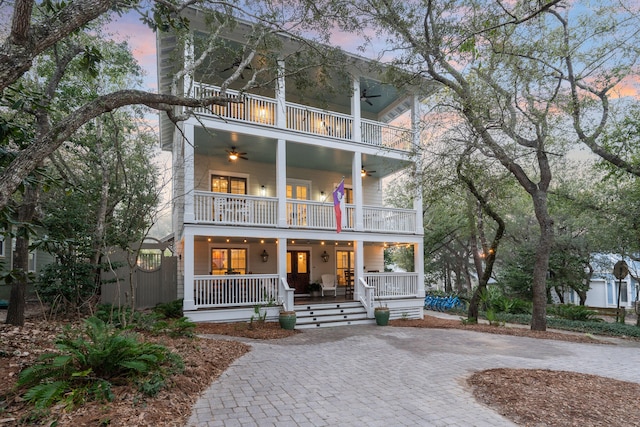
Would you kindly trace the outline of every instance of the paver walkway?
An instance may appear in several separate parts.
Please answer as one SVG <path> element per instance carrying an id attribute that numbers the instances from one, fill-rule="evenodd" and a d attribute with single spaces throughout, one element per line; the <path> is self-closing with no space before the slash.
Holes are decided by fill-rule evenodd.
<path id="1" fill-rule="evenodd" d="M 493 411 L 477 403 L 467 389 L 465 379 L 475 371 L 498 367 L 521 368 L 540 368 L 581 372 L 640 383 L 640 345 L 632 341 L 616 345 L 583 344 L 479 333 L 469 331 L 367 326 L 313 329 L 283 340 L 251 342 L 253 350 L 235 362 L 199 399 L 188 422 L 189 426 L 477 426 L 510 426 L 514 425 Z"/>

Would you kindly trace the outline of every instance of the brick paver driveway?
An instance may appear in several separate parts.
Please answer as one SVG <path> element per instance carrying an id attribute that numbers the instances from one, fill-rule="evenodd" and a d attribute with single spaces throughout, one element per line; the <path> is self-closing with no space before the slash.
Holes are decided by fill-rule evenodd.
<path id="1" fill-rule="evenodd" d="M 252 351 L 238 360 L 203 394 L 194 407 L 188 426 L 509 426 L 513 424 L 493 411 L 477 403 L 467 389 L 465 380 L 472 372 L 495 367 L 526 368 L 541 368 L 582 372 L 640 383 L 640 344 L 633 342 L 623 342 L 617 345 L 582 344 L 452 330 L 365 326 L 313 329 L 283 340 L 251 342 Z"/>

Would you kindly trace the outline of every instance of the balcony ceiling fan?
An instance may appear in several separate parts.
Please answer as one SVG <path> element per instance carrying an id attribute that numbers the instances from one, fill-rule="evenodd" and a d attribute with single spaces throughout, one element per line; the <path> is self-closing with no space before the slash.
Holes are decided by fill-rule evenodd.
<path id="1" fill-rule="evenodd" d="M 369 177 L 373 175 L 370 175 L 377 172 L 375 171 L 367 171 L 363 166 L 361 170 L 361 177 L 363 177 L 363 178 L 368 176 Z"/>
<path id="2" fill-rule="evenodd" d="M 361 92 L 360 100 L 365 102 L 371 106 L 373 106 L 373 104 L 370 100 L 370 98 L 376 98 L 381 96 L 380 94 L 374 95 L 368 95 L 367 92 L 367 88 L 364 88 Z"/>
<path id="3" fill-rule="evenodd" d="M 225 150 L 228 154 L 228 158 L 229 162 L 232 162 L 238 159 L 248 160 L 248 158 L 244 156 L 248 153 L 244 152 L 239 152 L 237 151 L 235 146 L 231 146 L 231 150 Z"/>

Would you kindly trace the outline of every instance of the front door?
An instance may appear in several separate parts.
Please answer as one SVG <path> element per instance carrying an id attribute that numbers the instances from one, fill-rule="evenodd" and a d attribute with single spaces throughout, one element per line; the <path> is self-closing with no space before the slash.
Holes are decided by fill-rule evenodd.
<path id="1" fill-rule="evenodd" d="M 310 271 L 309 265 L 310 253 L 309 251 L 297 251 L 293 250 L 287 252 L 287 280 L 290 287 L 295 289 L 296 294 L 306 293 L 306 287 L 309 283 L 310 275 L 309 271 Z"/>

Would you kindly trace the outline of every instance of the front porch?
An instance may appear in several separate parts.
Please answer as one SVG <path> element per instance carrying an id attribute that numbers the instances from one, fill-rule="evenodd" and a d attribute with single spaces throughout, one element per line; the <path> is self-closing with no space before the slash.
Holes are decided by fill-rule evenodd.
<path id="1" fill-rule="evenodd" d="M 325 309 L 331 316 L 344 312 L 345 321 L 336 323 L 335 318 L 330 318 L 331 325 L 355 324 L 348 316 L 356 316 L 358 321 L 366 319 L 373 319 L 373 309 L 380 304 L 390 308 L 392 318 L 422 318 L 423 297 L 418 290 L 418 273 L 387 272 L 383 273 L 365 273 L 355 281 L 350 293 L 348 285 L 337 286 L 339 290 L 336 295 L 314 296 L 303 293 L 295 294 L 293 288 L 289 287 L 286 280 L 281 280 L 277 274 L 217 275 L 194 276 L 194 303 L 191 310 L 185 309 L 185 315 L 194 321 L 232 322 L 249 321 L 256 313 L 257 306 L 269 321 L 276 321 L 281 310 L 288 310 L 305 313 L 315 310 L 318 314 Z M 312 318 L 306 323 L 315 326 L 323 326 L 322 321 Z M 310 317 L 307 313 L 302 317 Z"/>

